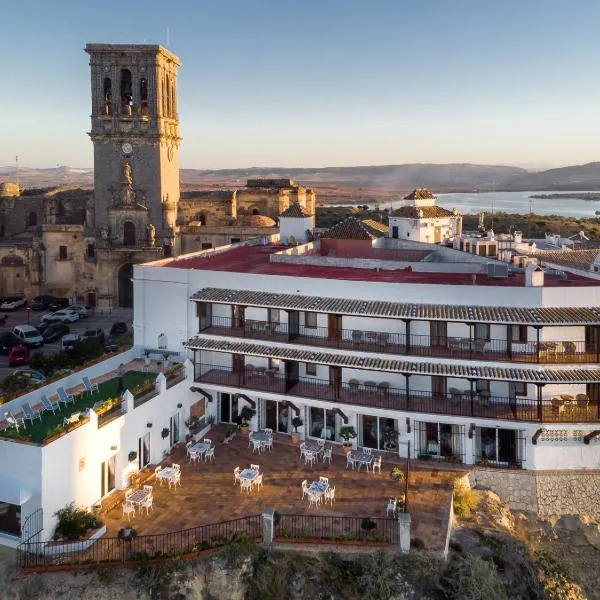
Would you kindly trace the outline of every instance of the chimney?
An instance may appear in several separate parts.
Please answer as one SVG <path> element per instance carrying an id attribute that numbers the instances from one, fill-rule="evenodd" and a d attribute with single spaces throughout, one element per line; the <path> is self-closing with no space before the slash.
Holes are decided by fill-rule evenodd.
<path id="1" fill-rule="evenodd" d="M 525 287 L 542 287 L 544 284 L 544 272 L 539 266 L 532 264 L 528 264 L 525 269 Z"/>

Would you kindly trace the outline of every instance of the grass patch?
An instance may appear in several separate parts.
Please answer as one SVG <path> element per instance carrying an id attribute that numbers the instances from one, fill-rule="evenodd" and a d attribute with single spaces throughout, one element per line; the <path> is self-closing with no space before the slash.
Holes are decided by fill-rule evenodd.
<path id="1" fill-rule="evenodd" d="M 99 384 L 99 392 L 91 395 L 85 394 L 81 394 L 75 398 L 75 403 L 65 407 L 61 405 L 61 410 L 54 414 L 47 412 L 42 414 L 41 422 L 38 418 L 33 423 L 27 422 L 25 430 L 21 430 L 24 435 L 23 439 L 36 443 L 42 443 L 45 438 L 49 436 L 49 431 L 61 426 L 64 418 L 69 416 L 75 412 L 82 412 L 91 407 L 98 401 L 103 401 L 111 397 L 117 396 L 118 378 L 114 378 L 103 383 Z M 135 371 L 128 371 L 123 378 L 124 388 L 130 390 L 139 385 L 155 379 L 157 375 Z"/>
<path id="2" fill-rule="evenodd" d="M 460 517 L 469 517 L 471 514 L 477 507 L 479 503 L 479 493 L 475 490 L 464 484 L 457 484 L 454 489 L 453 502 L 453 506 L 455 514 Z"/>

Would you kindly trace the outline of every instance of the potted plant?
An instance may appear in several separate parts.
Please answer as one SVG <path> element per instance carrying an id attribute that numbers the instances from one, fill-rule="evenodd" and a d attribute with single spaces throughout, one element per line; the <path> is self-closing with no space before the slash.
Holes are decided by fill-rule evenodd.
<path id="1" fill-rule="evenodd" d="M 298 427 L 302 426 L 303 422 L 301 418 L 297 416 L 292 419 L 292 425 L 294 428 L 294 432 L 293 432 L 291 437 L 294 444 L 299 444 L 300 442 L 300 435 L 298 432 Z"/>
<path id="2" fill-rule="evenodd" d="M 205 421 L 212 429 L 212 425 L 214 425 L 216 418 L 214 414 L 210 414 L 205 417 Z"/>
<path id="3" fill-rule="evenodd" d="M 130 451 L 128 455 L 128 460 L 129 462 L 133 462 L 137 459 L 137 455 L 138 456 L 136 451 Z"/>
<path id="4" fill-rule="evenodd" d="M 161 435 L 162 439 L 166 439 L 169 436 L 170 432 L 169 428 L 165 427 L 164 427 L 161 432 Z"/>
<path id="5" fill-rule="evenodd" d="M 357 436 L 356 432 L 353 426 L 345 426 L 340 429 L 340 436 L 343 440 L 342 444 L 346 453 L 349 453 L 352 447 L 352 444 L 351 440 L 356 438 Z"/>
<path id="6" fill-rule="evenodd" d="M 248 435 L 249 427 L 249 421 L 253 418 L 256 413 L 255 410 L 248 406 L 244 406 L 240 412 L 239 417 L 242 421 L 240 427 L 243 434 Z"/>
<path id="7" fill-rule="evenodd" d="M 400 466 L 394 465 L 392 468 L 390 475 L 393 480 L 399 482 L 400 484 L 404 483 L 405 479 L 405 475 L 403 470 Z"/>

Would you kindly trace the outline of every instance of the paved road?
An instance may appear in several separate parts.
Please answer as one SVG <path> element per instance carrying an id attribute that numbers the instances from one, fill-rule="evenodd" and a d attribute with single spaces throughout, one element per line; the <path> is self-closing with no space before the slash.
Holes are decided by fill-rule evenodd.
<path id="1" fill-rule="evenodd" d="M 107 336 L 111 326 L 114 322 L 125 321 L 131 330 L 133 319 L 133 309 L 117 308 L 112 310 L 110 314 L 91 313 L 90 316 L 68 325 L 71 333 L 82 333 L 88 329 L 102 328 Z M 0 326 L 1 331 L 12 330 L 16 325 L 28 323 L 28 315 L 26 310 L 21 309 L 11 313 L 7 313 L 7 319 L 6 323 Z M 40 351 L 47 355 L 53 354 L 60 349 L 60 341 L 55 343 L 47 344 L 38 349 L 33 350 L 34 353 Z M 8 356 L 0 356 L 0 380 L 15 369 L 8 367 Z M 29 323 L 34 326 L 38 325 L 41 317 L 49 311 L 31 311 L 29 314 Z"/>

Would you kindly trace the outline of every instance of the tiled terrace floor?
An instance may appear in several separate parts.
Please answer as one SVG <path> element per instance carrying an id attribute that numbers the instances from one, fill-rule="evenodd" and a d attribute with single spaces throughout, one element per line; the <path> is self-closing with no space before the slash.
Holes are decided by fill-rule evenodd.
<path id="1" fill-rule="evenodd" d="M 228 445 L 221 444 L 223 435 L 218 427 L 206 436 L 216 442 L 216 459 L 214 463 L 188 464 L 183 446 L 179 448 L 164 463 L 178 462 L 182 468 L 182 486 L 174 490 L 156 484 L 153 477 L 149 483 L 154 485 L 154 510 L 148 516 L 139 513 L 130 521 L 140 535 L 171 532 L 196 526 L 260 513 L 263 508 L 273 507 L 281 513 L 365 517 L 385 517 L 388 499 L 399 495 L 401 488 L 389 475 L 392 462 L 383 463 L 381 474 L 345 469 L 345 454 L 334 454 L 331 464 L 308 466 L 300 459 L 298 447 L 291 445 L 287 437 L 280 441 L 276 439 L 272 453 L 253 454 L 245 437 L 239 435 Z M 453 481 L 463 471 L 441 469 L 411 470 L 409 498 L 409 511 L 412 517 L 412 536 L 421 538 L 429 549 L 439 549 L 443 542 L 441 527 L 444 513 L 448 508 Z M 301 483 L 305 478 L 310 482 L 322 475 L 330 477 L 330 485 L 336 488 L 335 504 L 308 509 L 308 500 L 302 500 Z M 263 490 L 255 490 L 249 495 L 234 485 L 233 469 L 237 466 L 246 467 L 251 463 L 259 464 L 264 475 Z M 109 530 L 108 535 L 113 536 L 129 522 L 122 515 L 122 504 L 118 505 L 103 516 Z"/>

